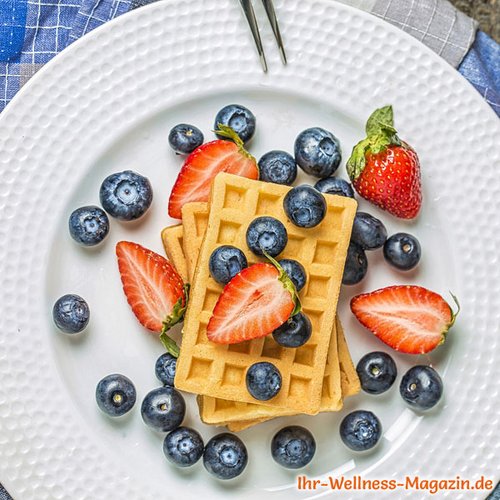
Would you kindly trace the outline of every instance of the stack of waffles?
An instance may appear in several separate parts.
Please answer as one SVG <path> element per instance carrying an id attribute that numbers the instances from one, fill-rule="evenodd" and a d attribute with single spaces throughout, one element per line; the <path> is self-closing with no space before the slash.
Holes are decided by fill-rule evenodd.
<path id="1" fill-rule="evenodd" d="M 161 234 L 166 253 L 185 281 L 191 283 L 190 299 L 184 322 L 181 351 L 177 364 L 175 386 L 179 389 L 197 394 L 201 419 L 207 424 L 224 425 L 236 432 L 275 417 L 304 413 L 312 415 L 322 412 L 340 410 L 344 398 L 359 391 L 359 383 L 336 311 L 345 260 L 357 202 L 347 197 L 326 195 L 327 213 L 324 220 L 315 228 L 298 228 L 288 220 L 283 209 L 283 201 L 289 187 L 221 173 L 214 179 L 209 203 L 187 203 L 182 210 L 182 224 L 165 228 Z M 285 348 L 277 344 L 271 336 L 229 345 L 216 344 L 207 340 L 206 329 L 214 307 L 223 289 L 210 275 L 208 261 L 214 249 L 222 245 L 234 245 L 244 252 L 250 265 L 266 259 L 255 256 L 246 245 L 246 230 L 251 222 L 259 216 L 273 216 L 284 224 L 288 233 L 288 244 L 279 257 L 298 260 L 307 271 L 307 282 L 300 294 L 302 309 L 312 322 L 311 340 L 299 348 Z M 282 374 L 282 389 L 270 401 L 260 402 L 254 399 L 247 390 L 245 380 L 246 371 L 253 364 L 260 361 L 272 362 Z"/>

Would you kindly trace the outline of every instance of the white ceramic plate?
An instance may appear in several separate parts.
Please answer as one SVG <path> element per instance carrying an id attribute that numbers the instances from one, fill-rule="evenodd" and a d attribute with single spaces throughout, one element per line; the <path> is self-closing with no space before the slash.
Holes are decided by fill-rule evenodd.
<path id="1" fill-rule="evenodd" d="M 136 11 L 106 25 L 75 44 L 40 71 L 5 110 L 0 119 L 0 277 L 0 479 L 17 499 L 136 499 L 194 497 L 283 498 L 328 496 L 328 490 L 298 493 L 294 485 L 295 474 L 273 463 L 268 447 L 273 433 L 286 423 L 301 423 L 312 430 L 318 442 L 317 457 L 303 472 L 311 476 L 344 472 L 374 478 L 402 478 L 408 474 L 432 478 L 485 476 L 498 479 L 500 463 L 498 410 L 500 290 L 498 251 L 500 247 L 498 120 L 476 92 L 451 68 L 417 41 L 371 16 L 327 0 L 276 1 L 290 65 L 282 67 L 270 31 L 259 9 L 270 66 L 270 74 L 262 74 L 245 20 L 235 0 L 205 0 L 201 2 L 164 1 Z M 445 295 L 451 290 L 461 299 L 463 311 L 446 344 L 429 357 L 395 355 L 401 375 L 411 364 L 431 362 L 444 376 L 445 396 L 438 409 L 423 417 L 406 410 L 396 387 L 382 397 L 357 396 L 348 400 L 342 413 L 274 420 L 242 434 L 251 456 L 245 475 L 225 485 L 208 476 L 200 462 L 189 471 L 178 471 L 166 462 L 161 449 L 162 437 L 143 426 L 138 406 L 122 420 L 109 420 L 98 411 L 94 399 L 95 384 L 102 376 L 116 371 L 128 375 L 136 384 L 139 400 L 157 384 L 153 366 L 162 345 L 139 326 L 124 300 L 114 255 L 114 244 L 121 239 L 135 240 L 161 253 L 160 230 L 171 222 L 166 214 L 167 198 L 181 162 L 169 149 L 166 138 L 170 127 L 181 121 L 197 124 L 209 136 L 216 110 L 231 101 L 247 105 L 258 116 L 258 131 L 250 150 L 257 156 L 270 149 L 291 150 L 298 131 L 317 124 L 331 130 L 341 139 L 345 161 L 354 143 L 361 138 L 364 120 L 374 108 L 392 102 L 400 134 L 418 150 L 423 168 L 424 209 L 417 223 L 407 224 L 367 207 L 386 222 L 390 233 L 403 228 L 418 235 L 423 247 L 423 259 L 417 272 L 404 276 L 388 268 L 378 252 L 370 255 L 370 272 L 362 286 L 343 289 L 340 309 L 355 362 L 365 352 L 385 347 L 352 319 L 346 304 L 354 293 L 396 283 L 419 283 Z M 105 244 L 93 250 L 78 248 L 69 237 L 66 225 L 69 213 L 81 204 L 98 203 L 99 184 L 107 174 L 130 167 L 150 177 L 154 188 L 154 204 L 145 219 L 129 225 L 112 221 L 111 233 Z M 385 432 L 380 447 L 366 455 L 354 455 L 343 446 L 337 434 L 341 417 L 354 408 L 372 409 L 380 416 Z M 92 310 L 91 325 L 83 335 L 72 338 L 58 333 L 51 322 L 51 306 L 59 296 L 72 291 L 86 297 Z M 198 428 L 206 439 L 218 431 L 200 423 L 192 399 L 185 423 Z M 451 498 L 483 498 L 484 492 L 449 492 Z M 356 492 L 343 492 L 343 498 L 356 497 Z M 429 496 L 426 492 L 413 492 L 416 498 Z M 411 493 L 397 490 L 397 499 Z"/>

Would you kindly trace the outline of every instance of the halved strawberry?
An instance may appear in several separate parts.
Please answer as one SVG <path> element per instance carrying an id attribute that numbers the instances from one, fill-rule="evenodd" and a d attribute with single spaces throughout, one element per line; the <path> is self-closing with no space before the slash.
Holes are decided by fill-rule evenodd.
<path id="1" fill-rule="evenodd" d="M 300 305 L 294 285 L 284 271 L 268 263 L 258 263 L 244 269 L 231 280 L 225 287 L 214 308 L 213 313 L 207 327 L 207 337 L 215 343 L 232 344 L 262 337 L 271 333 L 289 319 L 291 315 L 300 311 Z"/>
<path id="2" fill-rule="evenodd" d="M 259 173 L 256 159 L 244 149 L 243 143 L 236 133 L 228 126 L 220 125 L 217 134 L 225 136 L 233 140 L 217 140 L 201 145 L 188 156 L 180 171 L 169 198 L 168 212 L 171 217 L 181 219 L 181 207 L 186 203 L 198 201 L 208 201 L 212 181 L 218 173 L 225 172 L 253 179 L 258 179 Z"/>
<path id="3" fill-rule="evenodd" d="M 162 334 L 162 341 L 168 351 L 172 348 L 178 352 L 178 348 L 171 339 L 166 339 L 164 334 L 174 325 L 182 320 L 185 311 L 187 299 L 187 290 L 181 278 L 169 261 L 160 255 L 133 242 L 121 241 L 116 246 L 116 252 L 123 288 L 129 304 L 138 320 L 145 328 Z"/>
<path id="4" fill-rule="evenodd" d="M 418 286 L 403 285 L 405 286 L 391 286 L 353 297 L 350 304 L 353 313 L 361 324 L 367 328 L 385 343 L 397 351 L 410 354 L 421 354 L 429 352 L 444 342 L 449 328 L 453 325 L 460 308 L 456 298 L 452 296 L 459 308 L 455 314 L 449 304 L 438 294 Z"/>

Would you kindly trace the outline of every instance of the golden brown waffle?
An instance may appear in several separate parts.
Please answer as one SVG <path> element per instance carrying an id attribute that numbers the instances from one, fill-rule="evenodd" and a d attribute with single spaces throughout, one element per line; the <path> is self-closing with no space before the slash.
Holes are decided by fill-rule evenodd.
<path id="1" fill-rule="evenodd" d="M 183 242 L 183 225 L 174 225 L 163 229 L 161 235 L 162 240 L 165 251 L 168 258 L 172 263 L 182 278 L 184 282 L 188 282 L 188 274 L 185 256 L 184 257 Z"/>
<path id="2" fill-rule="evenodd" d="M 259 424 L 269 420 L 272 418 L 262 418 L 264 419 L 246 420 L 231 422 L 227 423 L 226 428 L 231 432 L 239 432 Z M 224 425 L 223 423 L 218 425 Z"/>
<path id="3" fill-rule="evenodd" d="M 208 424 L 218 424 L 222 425 L 229 422 L 245 420 L 244 428 L 255 425 L 255 419 L 258 415 L 262 415 L 262 421 L 279 416 L 297 413 L 293 410 L 288 410 L 250 403 L 240 403 L 226 400 L 222 401 L 208 396 L 199 396 L 200 416 L 203 421 Z M 188 222 L 184 231 L 184 245 L 185 253 L 189 253 L 195 262 L 197 261 L 208 219 L 209 208 L 207 203 L 193 203 L 185 206 Z M 325 368 L 324 381 L 324 392 L 321 403 L 321 411 L 334 411 L 341 408 L 341 393 L 339 369 L 339 362 L 337 354 L 337 342 L 336 338 L 330 344 L 330 349 Z"/>
<path id="4" fill-rule="evenodd" d="M 320 408 L 324 370 L 331 332 L 334 325 L 335 313 L 349 239 L 357 203 L 350 198 L 326 195 L 327 213 L 321 224 L 312 229 L 298 228 L 287 221 L 283 208 L 283 199 L 290 187 L 250 180 L 228 174 L 219 174 L 213 184 L 208 225 L 196 268 L 190 301 L 184 325 L 182 347 L 177 366 L 175 383 L 179 389 L 224 399 L 252 403 L 256 402 L 246 390 L 244 379 L 247 368 L 256 361 L 268 361 L 276 365 L 282 375 L 282 390 L 274 399 L 260 404 L 316 415 Z M 245 235 L 248 225 L 254 218 L 263 215 L 271 215 L 281 220 L 287 228 L 289 241 L 280 258 L 295 258 L 303 264 L 309 275 L 303 294 L 303 309 L 312 321 L 313 333 L 309 342 L 296 350 L 279 347 L 270 336 L 232 345 L 223 345 L 209 342 L 206 336 L 206 327 L 222 288 L 209 276 L 208 261 L 213 249 L 222 244 L 234 244 L 244 251 L 250 264 L 259 260 L 246 247 Z"/>
<path id="5" fill-rule="evenodd" d="M 337 336 L 338 358 L 340 365 L 340 371 L 342 395 L 342 399 L 339 404 L 337 410 L 340 410 L 343 404 L 343 400 L 347 397 L 355 394 L 360 391 L 360 383 L 350 355 L 342 327 L 340 321 L 337 316 L 337 326 L 336 330 Z M 268 420 L 274 417 L 272 417 L 250 420 L 232 421 L 227 423 L 227 428 L 233 432 L 238 432 Z M 325 408 L 322 403 L 321 411 L 337 411 L 333 408 Z M 224 425 L 224 421 L 213 424 L 216 425 Z M 285 416 L 280 414 L 274 416 Z M 201 406 L 200 408 L 200 416 L 201 414 Z"/>
<path id="6" fill-rule="evenodd" d="M 361 389 L 359 377 L 353 363 L 348 347 L 343 328 L 339 318 L 337 317 L 337 330 L 338 348 L 341 380 L 342 396 L 344 398 L 358 393 Z"/>
<path id="7" fill-rule="evenodd" d="M 208 223 L 208 203 L 204 202 L 194 202 L 186 204 L 182 207 L 182 219 L 184 231 L 183 248 L 187 264 L 188 279 L 192 284 L 196 266 L 202 243 Z"/>
<path id="8" fill-rule="evenodd" d="M 219 425 L 225 423 L 254 420 L 256 419 L 261 421 L 280 416 L 296 415 L 298 412 L 292 409 L 281 408 L 252 403 L 245 403 L 204 396 L 199 396 L 198 400 L 201 420 L 205 423 Z M 342 397 L 340 367 L 338 355 L 336 326 L 332 331 L 327 359 L 323 376 L 323 386 L 319 411 L 339 411 L 342 406 Z M 274 341 L 271 335 L 269 340 Z"/>

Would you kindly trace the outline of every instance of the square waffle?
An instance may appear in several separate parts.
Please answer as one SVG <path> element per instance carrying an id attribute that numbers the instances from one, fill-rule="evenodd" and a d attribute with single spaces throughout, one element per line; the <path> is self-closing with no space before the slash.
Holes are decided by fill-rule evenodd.
<path id="1" fill-rule="evenodd" d="M 228 174 L 219 174 L 213 183 L 208 225 L 196 268 L 189 305 L 184 324 L 182 348 L 177 367 L 175 383 L 178 389 L 219 398 L 250 403 L 256 402 L 246 389 L 244 379 L 247 368 L 256 361 L 268 361 L 276 365 L 282 375 L 282 389 L 278 395 L 263 405 L 289 409 L 315 415 L 320 409 L 324 370 L 332 330 L 345 259 L 357 203 L 349 198 L 326 195 L 327 213 L 322 223 L 313 229 L 299 228 L 288 222 L 283 209 L 283 199 L 290 187 L 246 179 Z M 298 349 L 283 349 L 267 337 L 232 345 L 223 345 L 209 342 L 206 336 L 206 327 L 222 288 L 209 276 L 208 261 L 213 250 L 221 244 L 233 244 L 245 251 L 249 264 L 259 261 L 247 248 L 245 238 L 247 226 L 254 218 L 263 215 L 273 216 L 284 222 L 290 240 L 280 258 L 295 258 L 303 264 L 309 275 L 303 296 L 303 309 L 313 324 L 313 333 L 309 342 Z"/>
<path id="2" fill-rule="evenodd" d="M 356 394 L 360 391 L 360 383 L 348 349 L 347 343 L 344 334 L 340 321 L 337 316 L 336 325 L 338 355 L 338 360 L 340 364 L 341 394 L 341 399 L 336 409 L 333 405 L 328 406 L 328 399 L 323 394 L 321 411 L 339 411 L 343 405 L 343 399 L 349 396 Z M 227 422 L 227 429 L 233 432 L 238 432 L 268 420 L 274 417 L 261 417 L 253 420 L 249 419 Z M 325 372 L 325 384 L 326 382 L 328 367 L 328 360 L 327 363 L 327 368 Z M 226 422 L 222 421 L 217 425 L 224 425 Z M 274 416 L 285 416 L 285 413 Z M 329 401 L 334 401 L 331 397 Z M 248 406 L 258 406 L 249 404 Z"/>
<path id="3" fill-rule="evenodd" d="M 222 402 L 214 398 L 206 396 L 198 396 L 200 416 L 205 423 L 222 425 L 229 423 L 231 429 L 241 430 L 276 416 L 286 415 L 286 410 L 250 403 L 239 403 L 227 401 Z M 339 360 L 341 366 L 351 367 L 351 372 L 341 372 L 342 382 L 342 396 L 357 392 L 355 388 L 355 381 L 359 389 L 359 383 L 350 358 L 340 322 L 336 323 L 337 342 L 343 341 L 341 345 L 336 343 L 339 358 L 335 360 L 331 354 L 327 358 L 324 379 L 324 390 L 321 403 L 321 411 L 334 411 L 341 408 L 342 404 L 339 396 L 340 404 L 335 404 L 339 390 Z M 197 260 L 208 221 L 209 204 L 196 202 L 184 206 L 184 212 L 186 216 L 184 231 L 184 254 L 188 253 L 192 256 L 193 262 Z M 266 417 L 255 419 L 248 419 L 254 414 L 266 415 Z M 330 342 L 330 353 L 333 353 L 334 343 Z"/>
<path id="4" fill-rule="evenodd" d="M 170 226 L 163 229 L 161 235 L 163 245 L 167 256 L 177 270 L 184 282 L 188 282 L 188 273 L 186 259 L 184 255 L 183 244 L 183 237 L 184 233 L 183 226 L 179 224 L 179 225 Z"/>

